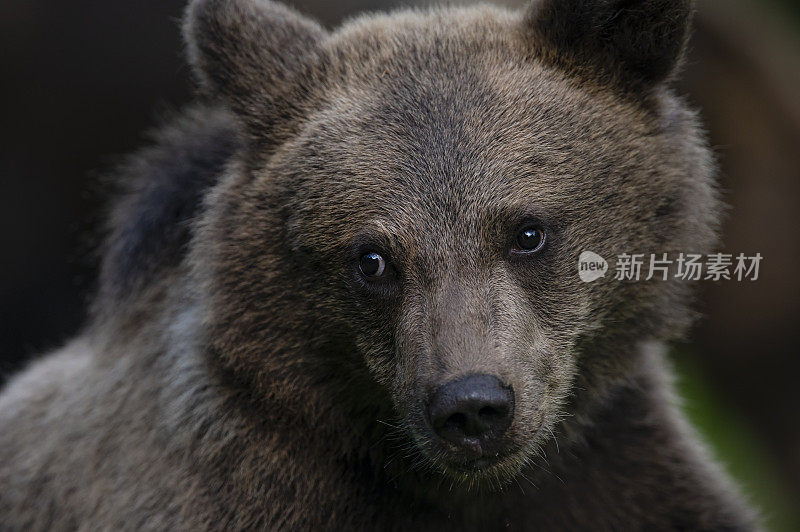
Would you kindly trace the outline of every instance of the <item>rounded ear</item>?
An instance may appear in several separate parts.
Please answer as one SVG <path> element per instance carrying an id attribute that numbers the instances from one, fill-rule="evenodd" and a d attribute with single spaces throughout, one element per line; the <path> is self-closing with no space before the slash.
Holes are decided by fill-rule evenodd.
<path id="1" fill-rule="evenodd" d="M 528 9 L 525 22 L 533 34 L 534 45 L 543 57 L 569 70 L 584 71 L 588 69 L 595 75 L 599 75 L 627 89 L 646 90 L 669 79 L 681 63 L 686 47 L 693 10 L 693 0 L 534 0 Z"/>
<path id="2" fill-rule="evenodd" d="M 221 98 L 241 119 L 254 137 L 270 133 L 280 121 L 297 117 L 309 95 L 315 77 L 314 66 L 318 61 L 320 45 L 327 33 L 319 24 L 283 5 L 265 0 L 192 0 L 187 7 L 183 27 L 189 61 L 200 83 L 201 89 L 210 96 Z"/>

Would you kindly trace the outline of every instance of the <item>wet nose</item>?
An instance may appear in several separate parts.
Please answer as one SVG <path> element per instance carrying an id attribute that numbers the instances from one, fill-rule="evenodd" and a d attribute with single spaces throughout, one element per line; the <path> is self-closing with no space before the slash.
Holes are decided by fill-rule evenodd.
<path id="1" fill-rule="evenodd" d="M 434 430 L 440 437 L 473 455 L 480 456 L 505 432 L 513 420 L 514 396 L 511 386 L 506 386 L 496 377 L 486 374 L 478 374 L 464 377 L 442 385 L 432 394 L 428 407 L 429 419 Z"/>

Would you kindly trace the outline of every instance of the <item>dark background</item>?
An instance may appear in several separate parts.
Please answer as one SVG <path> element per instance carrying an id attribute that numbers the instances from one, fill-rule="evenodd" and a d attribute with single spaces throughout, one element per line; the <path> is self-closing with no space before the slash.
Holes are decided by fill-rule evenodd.
<path id="1" fill-rule="evenodd" d="M 772 529 L 800 531 L 800 237 L 800 1 L 703 0 L 681 91 L 700 109 L 722 166 L 721 181 L 731 208 L 725 225 L 724 249 L 730 253 L 763 254 L 761 279 L 754 283 L 723 282 L 705 286 L 701 308 L 707 316 L 684 344 L 675 346 L 674 353 L 686 410 L 732 473 L 744 484 L 746 492 L 762 506 Z M 107 188 L 102 177 L 123 154 L 142 144 L 143 132 L 191 98 L 189 71 L 183 59 L 179 28 L 183 1 L 2 0 L 0 7 L 0 250 L 0 382 L 32 356 L 60 345 L 82 326 L 96 271 L 95 251 Z M 354 12 L 396 5 L 388 0 L 351 0 L 333 4 L 319 0 L 303 0 L 292 3 L 330 26 Z"/>

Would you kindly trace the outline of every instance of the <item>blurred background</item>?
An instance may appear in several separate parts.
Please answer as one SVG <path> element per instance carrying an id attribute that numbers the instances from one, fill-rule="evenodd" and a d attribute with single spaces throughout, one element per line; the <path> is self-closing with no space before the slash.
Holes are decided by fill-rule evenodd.
<path id="1" fill-rule="evenodd" d="M 727 468 L 762 509 L 770 530 L 800 532 L 800 235 L 800 82 L 800 0 L 701 0 L 689 60 L 679 90 L 700 110 L 722 167 L 720 179 L 730 208 L 724 230 L 724 249 L 729 253 L 763 254 L 761 277 L 756 283 L 724 282 L 704 285 L 700 308 L 706 316 L 687 341 L 673 349 L 686 411 Z M 60 345 L 82 326 L 96 271 L 95 251 L 106 193 L 102 177 L 123 155 L 142 144 L 143 132 L 191 98 L 190 74 L 182 56 L 179 23 L 184 0 L 72 0 L 3 0 L 0 4 L 0 247 L 0 383 L 37 353 Z M 287 2 L 331 26 L 356 12 L 400 6 L 393 0 L 299 0 Z"/>

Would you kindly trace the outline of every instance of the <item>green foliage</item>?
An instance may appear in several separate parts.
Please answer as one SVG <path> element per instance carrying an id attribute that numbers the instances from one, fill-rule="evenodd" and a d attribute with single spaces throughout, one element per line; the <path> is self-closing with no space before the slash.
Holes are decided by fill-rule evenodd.
<path id="1" fill-rule="evenodd" d="M 760 510 L 767 528 L 775 532 L 797 532 L 800 528 L 800 509 L 794 497 L 784 485 L 779 473 L 780 465 L 773 460 L 754 428 L 715 392 L 709 378 L 703 372 L 690 351 L 685 349 L 673 351 L 676 369 L 679 376 L 677 384 L 679 393 L 683 399 L 683 409 L 706 442 L 711 446 L 717 459 L 743 488 L 745 494 Z"/>

